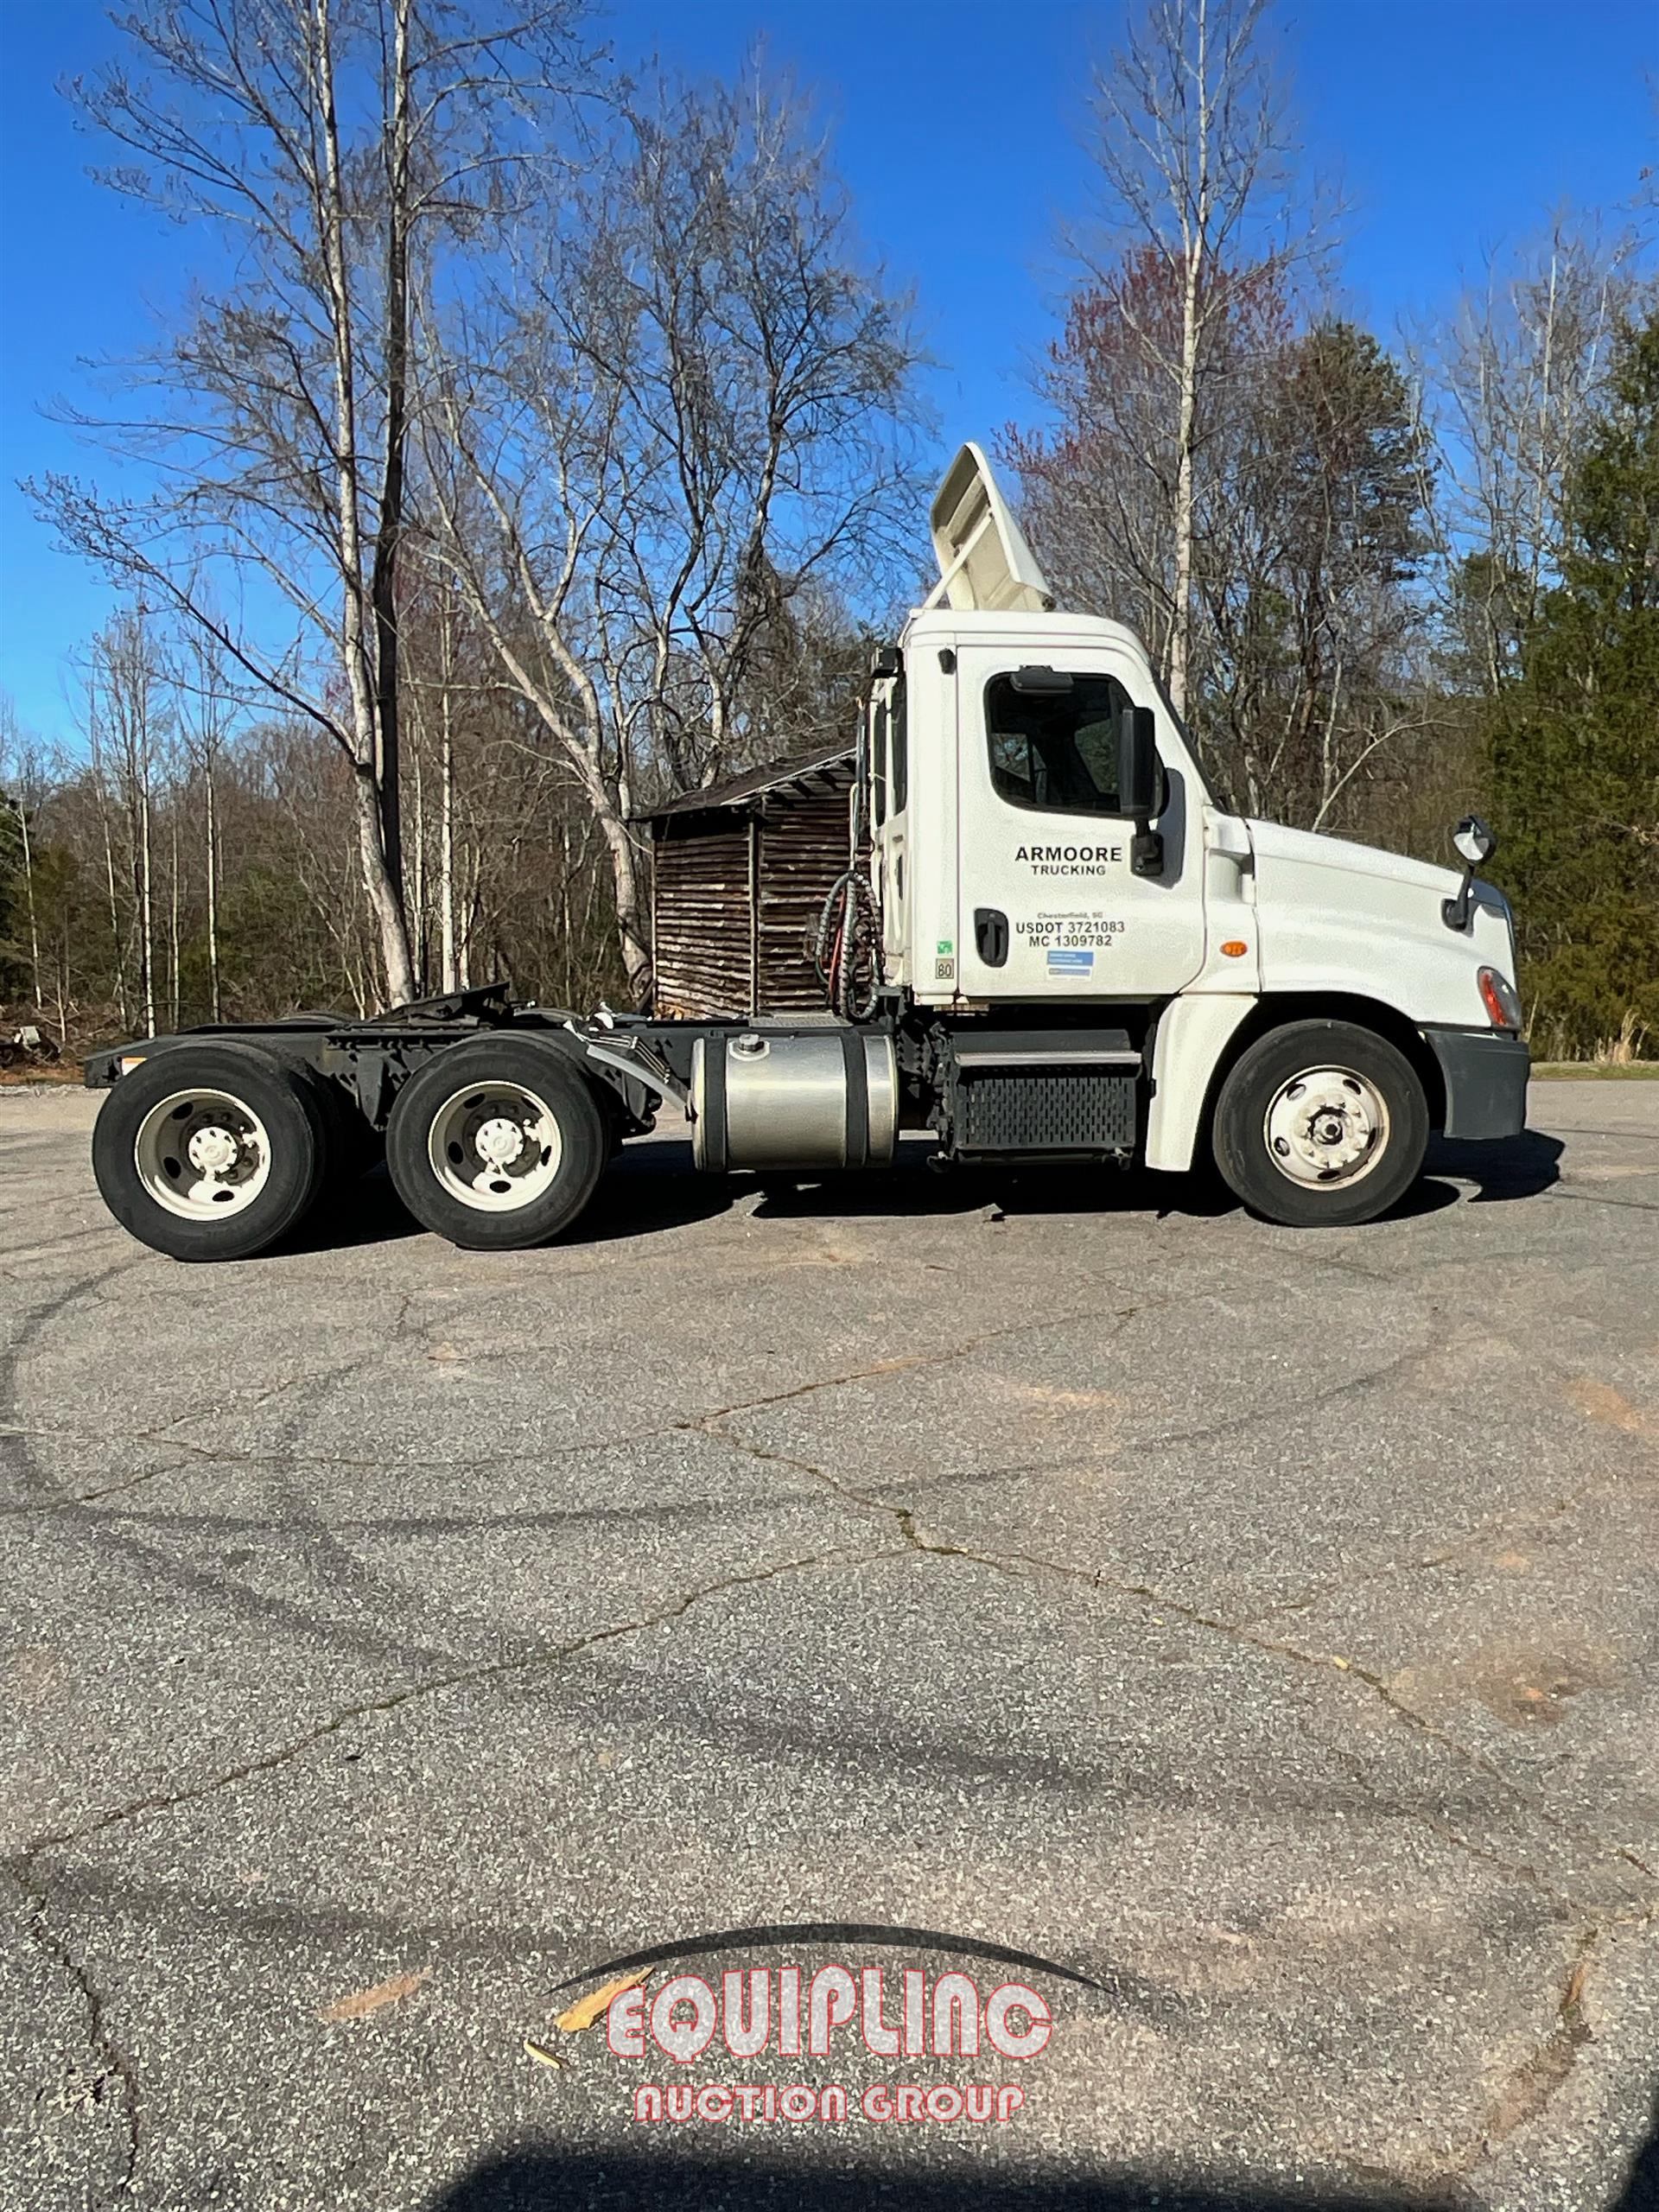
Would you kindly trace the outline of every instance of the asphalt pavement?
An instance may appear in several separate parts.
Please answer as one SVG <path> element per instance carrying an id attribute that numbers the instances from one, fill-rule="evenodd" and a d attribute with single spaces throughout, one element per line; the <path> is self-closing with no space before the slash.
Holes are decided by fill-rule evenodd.
<path id="1" fill-rule="evenodd" d="M 1659 1083 L 1535 1084 L 1531 1132 L 1493 1148 L 1445 1145 L 1396 1218 L 1322 1236 L 1263 1227 L 1184 1179 L 896 1175 L 792 1192 L 694 1177 L 679 1130 L 630 1146 L 575 1241 L 518 1255 L 466 1255 L 413 1229 L 375 1175 L 283 1253 L 220 1268 L 181 1267 L 133 1243 L 102 1212 L 86 1159 L 91 1098 L 0 1090 L 0 2200 L 10 2212 L 113 2206 L 470 2212 L 557 2205 L 1084 2208 L 1471 2207 L 1566 2212 L 1659 2203 Z M 780 2018 L 788 1968 L 825 1995 L 827 2053 L 613 2050 L 607 2037 L 677 1977 L 760 1972 Z M 882 2052 L 836 2016 L 833 1967 L 883 1970 L 891 2020 L 913 1974 L 1022 1986 L 1048 2024 L 1042 2049 Z M 637 2092 L 713 2091 L 690 2120 L 635 2118 Z M 643 1974 L 642 1997 L 580 2026 L 582 1997 Z M 973 2085 L 1017 2090 L 1003 2118 L 970 2119 Z"/>

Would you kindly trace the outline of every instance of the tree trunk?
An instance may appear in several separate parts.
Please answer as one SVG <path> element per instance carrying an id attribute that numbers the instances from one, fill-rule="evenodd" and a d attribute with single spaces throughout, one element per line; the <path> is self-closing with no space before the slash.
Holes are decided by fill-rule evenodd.
<path id="1" fill-rule="evenodd" d="M 208 970 L 210 1020 L 216 1024 L 221 1020 L 221 1007 L 218 934 L 218 874 L 216 803 L 214 762 L 210 750 L 205 766 L 207 850 L 206 855 L 206 923 Z"/>
<path id="2" fill-rule="evenodd" d="M 440 765 L 439 919 L 441 946 L 441 989 L 448 994 L 461 988 L 457 970 L 454 900 L 454 773 L 450 696 L 447 668 L 440 701 Z"/>
<path id="3" fill-rule="evenodd" d="M 353 708 L 353 763 L 359 817 L 359 845 L 365 893 L 378 922 L 387 996 L 392 1003 L 409 1002 L 416 994 L 401 880 L 387 849 L 384 750 L 370 666 L 371 642 L 365 617 L 365 558 L 359 499 L 353 312 L 345 248 L 345 204 L 335 96 L 328 0 L 315 0 L 314 92 L 323 140 L 325 198 L 319 213 L 332 317 L 335 403 L 334 452 L 336 510 L 344 585 L 341 639 L 343 664 Z M 365 790 L 372 799 L 373 823 L 365 818 Z"/>
<path id="4" fill-rule="evenodd" d="M 410 0 L 395 0 L 391 108 L 385 135 L 387 251 L 385 298 L 386 399 L 384 463 L 371 584 L 375 641 L 377 776 L 380 790 L 387 866 L 394 883 L 403 882 L 400 770 L 400 647 L 397 601 L 397 567 L 403 534 L 408 416 L 410 141 Z"/>
<path id="5" fill-rule="evenodd" d="M 1198 255 L 1189 251 L 1183 298 L 1182 347 L 1179 395 L 1177 470 L 1174 526 L 1174 594 L 1169 658 L 1169 685 L 1172 705 L 1184 720 L 1187 710 L 1195 509 L 1194 441 L 1198 331 Z"/>
<path id="6" fill-rule="evenodd" d="M 146 715 L 141 743 L 143 747 L 141 781 L 137 796 L 139 820 L 139 883 L 141 972 L 146 1035 L 156 1035 L 151 833 L 151 799 Z"/>
<path id="7" fill-rule="evenodd" d="M 388 1000 L 391 1004 L 408 1003 L 416 996 L 406 923 L 400 891 L 390 874 L 385 847 L 379 789 L 372 760 L 357 763 L 353 779 L 358 825 L 358 847 L 365 890 L 378 929 Z"/>
<path id="8" fill-rule="evenodd" d="M 631 998 L 635 1007 L 643 1008 L 649 1001 L 652 981 L 652 963 L 642 910 L 639 868 L 633 843 L 620 812 L 606 794 L 606 803 L 596 803 L 594 810 L 611 861 L 620 943 Z"/>
<path id="9" fill-rule="evenodd" d="M 26 910 L 29 936 L 34 1004 L 38 1014 L 43 1011 L 40 950 L 32 861 L 32 850 L 26 798 L 20 783 L 18 810 L 25 887 Z"/>

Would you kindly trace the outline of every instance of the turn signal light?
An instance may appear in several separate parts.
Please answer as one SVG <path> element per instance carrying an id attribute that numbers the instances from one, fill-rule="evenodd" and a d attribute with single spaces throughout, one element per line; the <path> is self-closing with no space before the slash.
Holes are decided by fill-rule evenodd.
<path id="1" fill-rule="evenodd" d="M 1223 941 L 1220 949 L 1224 956 L 1231 958 L 1242 957 L 1247 953 L 1249 949 L 1247 941 L 1236 939 Z"/>
<path id="2" fill-rule="evenodd" d="M 1518 995 L 1512 985 L 1500 972 L 1484 966 L 1478 972 L 1478 983 L 1484 1005 L 1493 1027 L 1519 1031 L 1522 1022 L 1522 1011 Z"/>

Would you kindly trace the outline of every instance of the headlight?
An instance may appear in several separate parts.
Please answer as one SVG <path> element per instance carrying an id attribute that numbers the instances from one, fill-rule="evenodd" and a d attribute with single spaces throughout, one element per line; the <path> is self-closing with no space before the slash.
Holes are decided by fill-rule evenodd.
<path id="1" fill-rule="evenodd" d="M 1522 1010 L 1517 992 L 1506 977 L 1492 968 L 1484 967 L 1478 971 L 1478 982 L 1481 997 L 1493 1027 L 1519 1031 L 1522 1022 Z"/>

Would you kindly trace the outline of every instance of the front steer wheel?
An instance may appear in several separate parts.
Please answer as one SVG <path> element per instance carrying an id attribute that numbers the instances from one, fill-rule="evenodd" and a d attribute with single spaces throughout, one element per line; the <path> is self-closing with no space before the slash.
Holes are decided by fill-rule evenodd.
<path id="1" fill-rule="evenodd" d="M 1227 1185 L 1251 1211 L 1272 1222 L 1296 1227 L 1356 1225 L 1376 1218 L 1399 1199 L 1420 1175 L 1428 1138 L 1428 1113 L 1422 1084 L 1406 1058 L 1386 1039 L 1356 1025 L 1332 1020 L 1304 1020 L 1272 1031 L 1248 1047 L 1227 1077 L 1216 1107 L 1213 1131 L 1214 1159 Z"/>
<path id="2" fill-rule="evenodd" d="M 571 1224 L 588 1205 L 609 1155 L 608 1132 L 597 1100 L 583 1078 L 558 1049 L 519 1039 L 494 1037 L 453 1046 L 441 1052 L 405 1082 L 391 1109 L 386 1135 L 386 1165 L 398 1195 L 418 1222 L 460 1247 L 479 1249 L 515 1249 L 544 1243 Z"/>
<path id="3" fill-rule="evenodd" d="M 194 1262 L 246 1258 L 272 1245 L 300 1220 L 316 1198 L 328 1158 L 328 1131 L 325 1103 L 308 1071 L 286 1069 L 270 1055 L 240 1042 L 213 1042 L 157 1051 L 116 1084 L 100 1109 L 92 1135 L 92 1163 L 99 1188 L 115 1218 L 138 1239 L 174 1258 Z"/>

